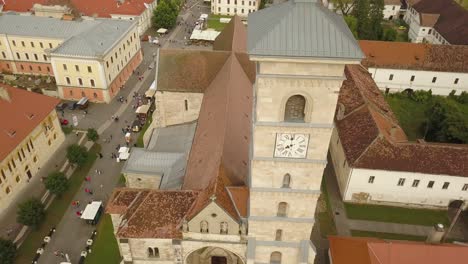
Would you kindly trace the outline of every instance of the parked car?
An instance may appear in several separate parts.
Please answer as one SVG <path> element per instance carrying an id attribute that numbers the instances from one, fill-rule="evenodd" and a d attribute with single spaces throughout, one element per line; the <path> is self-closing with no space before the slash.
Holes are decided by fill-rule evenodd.
<path id="1" fill-rule="evenodd" d="M 65 126 L 69 124 L 69 121 L 66 119 L 60 119 L 60 124 L 63 126 Z"/>
<path id="2" fill-rule="evenodd" d="M 68 105 L 66 102 L 63 102 L 59 103 L 56 107 L 57 110 L 62 111 L 66 109 Z"/>

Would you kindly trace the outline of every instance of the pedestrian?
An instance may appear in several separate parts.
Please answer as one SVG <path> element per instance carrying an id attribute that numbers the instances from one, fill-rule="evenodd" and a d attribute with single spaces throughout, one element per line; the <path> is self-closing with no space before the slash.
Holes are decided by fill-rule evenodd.
<path id="1" fill-rule="evenodd" d="M 121 146 L 119 143 L 116 148 L 117 152 L 120 148 Z M 124 131 L 125 133 L 125 130 Z M 97 170 L 96 169 L 96 171 L 97 171 Z"/>
<path id="2" fill-rule="evenodd" d="M 84 189 L 85 193 L 89 193 L 89 189 L 87 188 Z"/>
<path id="3" fill-rule="evenodd" d="M 88 176 L 84 179 L 88 182 L 92 181 L 91 180 L 91 177 L 89 176 Z"/>
<path id="4" fill-rule="evenodd" d="M 78 200 L 76 201 L 78 208 L 80 205 L 80 201 Z"/>
<path id="5" fill-rule="evenodd" d="M 54 252 L 54 255 L 58 257 L 59 253 L 56 249 Z"/>
<path id="6" fill-rule="evenodd" d="M 111 133 L 110 138 L 112 141 L 113 136 Z"/>
<path id="7" fill-rule="evenodd" d="M 103 189 L 103 184 L 102 185 L 101 183 L 100 188 Z"/>
<path id="8" fill-rule="evenodd" d="M 100 170 L 98 170 L 98 174 L 101 175 L 102 173 L 102 171 Z"/>
<path id="9" fill-rule="evenodd" d="M 95 173 L 97 174 L 98 173 L 98 169 L 95 169 Z"/>
<path id="10" fill-rule="evenodd" d="M 91 191 L 90 189 L 88 193 L 91 195 L 93 195 L 92 189 Z"/>
<path id="11" fill-rule="evenodd" d="M 99 158 L 102 159 L 103 158 L 103 154 L 101 153 L 99 153 Z"/>

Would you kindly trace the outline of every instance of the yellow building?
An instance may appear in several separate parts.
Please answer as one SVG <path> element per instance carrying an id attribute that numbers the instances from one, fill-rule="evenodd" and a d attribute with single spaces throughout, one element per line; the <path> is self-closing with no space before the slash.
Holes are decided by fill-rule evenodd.
<path id="1" fill-rule="evenodd" d="M 0 17 L 0 71 L 18 74 L 48 75 L 56 77 L 58 97 L 65 99 L 76 100 L 86 96 L 93 102 L 109 102 L 119 90 L 142 60 L 142 56 L 138 33 L 137 22 L 133 21 L 106 19 L 94 19 L 75 21 L 45 17 L 5 14 Z"/>
<path id="2" fill-rule="evenodd" d="M 65 137 L 61 129 L 60 124 L 55 108 L 59 101 L 58 99 L 30 92 L 20 89 L 0 84 L 0 167 L 0 211 L 4 209 L 14 198 L 30 181 L 37 174 L 40 169 L 51 157 L 58 148 L 64 141 Z"/>

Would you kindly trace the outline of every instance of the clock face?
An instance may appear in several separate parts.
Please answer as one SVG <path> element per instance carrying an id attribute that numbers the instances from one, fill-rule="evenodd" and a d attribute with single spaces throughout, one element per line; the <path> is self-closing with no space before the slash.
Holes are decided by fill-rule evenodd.
<path id="1" fill-rule="evenodd" d="M 276 144 L 274 156 L 282 158 L 306 158 L 309 136 L 305 134 L 302 134 L 278 133 L 276 137 Z"/>

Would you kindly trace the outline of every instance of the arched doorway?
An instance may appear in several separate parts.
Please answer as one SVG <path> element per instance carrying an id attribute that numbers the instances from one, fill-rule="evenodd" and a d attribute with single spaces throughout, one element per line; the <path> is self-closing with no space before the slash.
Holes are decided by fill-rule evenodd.
<path id="1" fill-rule="evenodd" d="M 185 263 L 190 264 L 244 264 L 244 261 L 236 254 L 228 250 L 218 247 L 206 247 L 199 249 L 192 252 L 187 256 Z"/>

